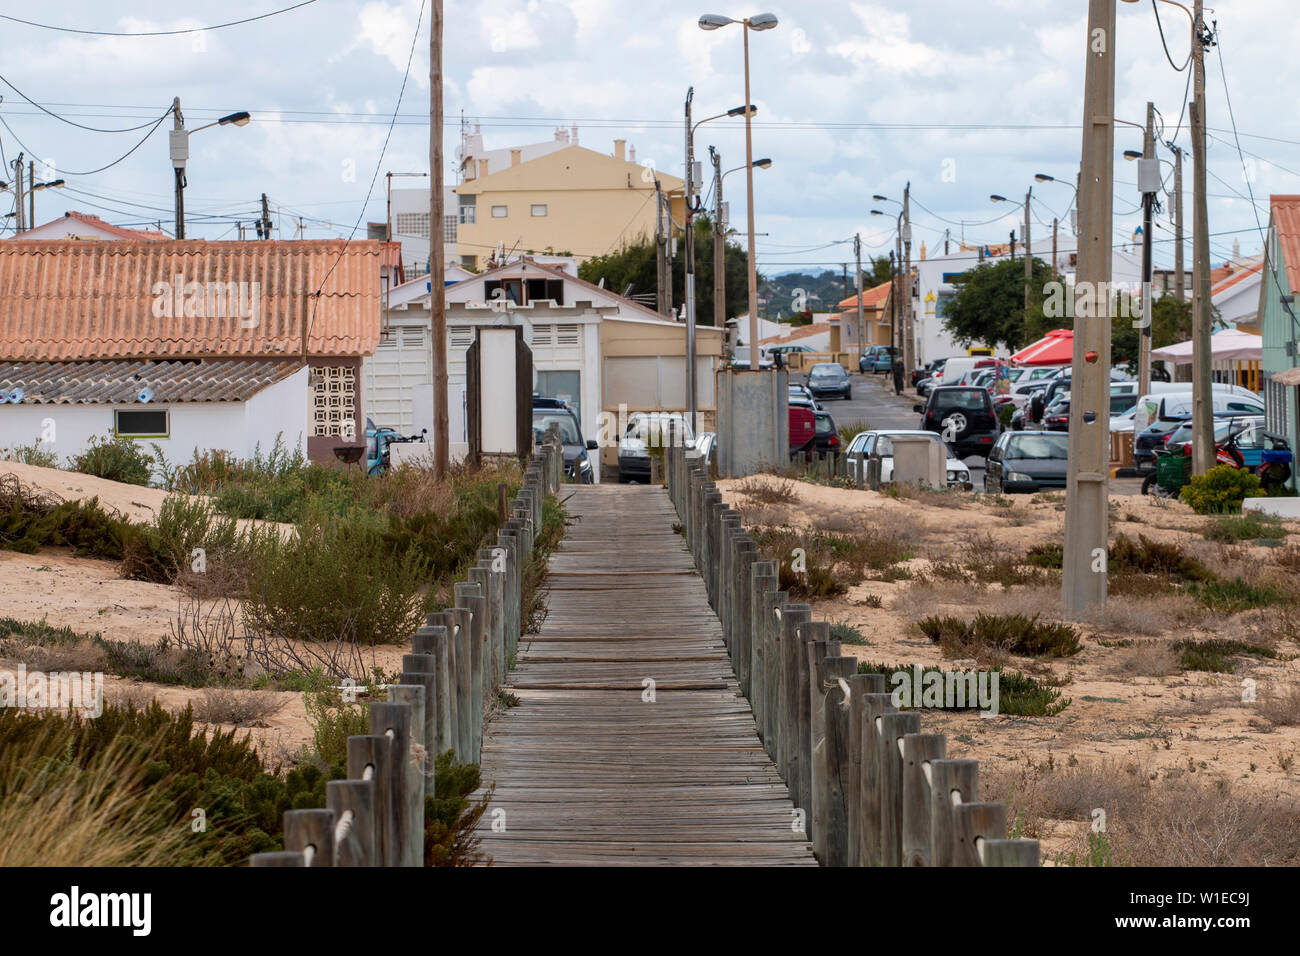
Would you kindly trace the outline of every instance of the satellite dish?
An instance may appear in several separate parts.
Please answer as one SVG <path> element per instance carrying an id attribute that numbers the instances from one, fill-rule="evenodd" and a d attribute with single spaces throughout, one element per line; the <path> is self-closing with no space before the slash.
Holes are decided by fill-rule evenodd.
<path id="1" fill-rule="evenodd" d="M 10 403 L 17 404 L 22 402 L 25 396 L 24 390 L 20 387 L 16 387 L 8 394 L 8 400 Z"/>
<path id="2" fill-rule="evenodd" d="M 137 396 L 137 400 L 141 403 L 148 403 L 154 398 L 154 393 L 152 389 L 146 386 L 140 390 Z"/>

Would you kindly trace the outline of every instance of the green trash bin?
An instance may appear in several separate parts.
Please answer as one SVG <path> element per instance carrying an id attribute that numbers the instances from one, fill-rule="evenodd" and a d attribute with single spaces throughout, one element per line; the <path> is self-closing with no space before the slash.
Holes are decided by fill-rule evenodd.
<path id="1" fill-rule="evenodd" d="M 1191 456 L 1183 454 L 1165 454 L 1157 456 L 1156 463 L 1156 484 L 1168 492 L 1176 493 L 1187 483 L 1191 469 Z"/>

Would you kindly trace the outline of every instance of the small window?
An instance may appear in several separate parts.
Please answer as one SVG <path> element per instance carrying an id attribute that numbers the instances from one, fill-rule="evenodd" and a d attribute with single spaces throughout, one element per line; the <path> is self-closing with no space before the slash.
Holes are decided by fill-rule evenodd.
<path id="1" fill-rule="evenodd" d="M 532 204 L 530 207 L 531 216 L 536 217 L 544 217 L 548 215 L 547 204 Z"/>
<path id="2" fill-rule="evenodd" d="M 505 205 L 493 205 L 491 208 L 491 216 L 494 218 L 506 218 L 508 215 L 508 207 Z"/>
<path id="3" fill-rule="evenodd" d="M 169 415 L 166 409 L 150 409 L 148 410 L 116 410 L 114 414 L 114 433 L 119 436 L 130 437 L 169 438 Z"/>

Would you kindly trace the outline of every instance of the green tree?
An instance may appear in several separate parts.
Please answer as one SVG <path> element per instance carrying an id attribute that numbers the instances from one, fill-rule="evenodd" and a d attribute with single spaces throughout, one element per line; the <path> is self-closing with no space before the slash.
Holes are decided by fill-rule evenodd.
<path id="1" fill-rule="evenodd" d="M 579 277 L 595 284 L 605 279 L 605 287 L 619 294 L 630 287 L 630 294 L 655 294 L 657 287 L 656 250 L 653 241 L 644 241 L 607 255 L 589 259 L 579 266 Z M 713 228 L 707 215 L 695 218 L 695 266 L 696 318 L 699 325 L 714 325 L 714 296 Z M 726 243 L 724 253 L 724 282 L 726 301 L 725 315 L 732 318 L 748 308 L 747 254 L 745 250 L 731 243 Z M 684 245 L 679 240 L 678 257 L 672 261 L 672 301 L 679 306 L 684 299 L 685 264 L 681 254 Z"/>
<path id="2" fill-rule="evenodd" d="M 1024 263 L 1021 259 L 982 263 L 956 279 L 957 292 L 947 305 L 944 322 L 946 328 L 960 343 L 1002 346 L 1015 351 L 1035 341 L 1052 328 L 1069 327 L 1069 320 L 1050 319 L 1043 314 L 1042 303 L 1048 284 L 1053 281 L 1051 267 L 1035 257 L 1031 274 L 1031 308 L 1027 313 L 1024 306 L 1025 290 Z"/>

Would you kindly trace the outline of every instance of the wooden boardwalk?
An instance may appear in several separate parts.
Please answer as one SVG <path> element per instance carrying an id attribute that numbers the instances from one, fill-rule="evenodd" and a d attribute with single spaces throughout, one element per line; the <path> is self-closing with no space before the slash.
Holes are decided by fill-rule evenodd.
<path id="1" fill-rule="evenodd" d="M 759 740 L 748 701 L 740 694 L 705 587 L 673 526 L 677 519 L 667 494 L 659 487 L 604 484 L 562 487 L 573 523 L 550 563 L 549 612 L 540 634 L 520 639 L 518 666 L 509 675 L 507 688 L 521 703 L 495 718 L 485 733 L 481 763 L 484 783 L 496 783 L 495 797 L 479 828 L 485 850 L 497 865 L 816 865 L 807 841 L 792 826 L 794 805 Z M 648 701 L 647 680 L 653 681 L 654 702 Z"/>

